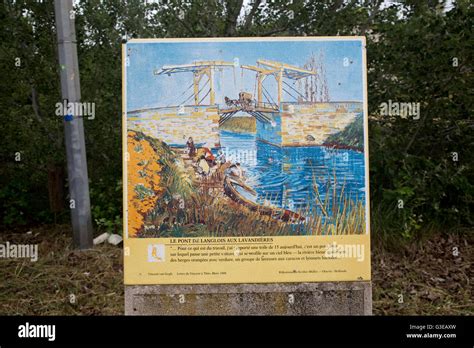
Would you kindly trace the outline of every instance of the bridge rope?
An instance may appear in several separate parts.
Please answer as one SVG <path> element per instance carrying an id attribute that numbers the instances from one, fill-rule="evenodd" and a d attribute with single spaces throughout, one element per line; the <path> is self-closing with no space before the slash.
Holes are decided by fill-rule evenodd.
<path id="1" fill-rule="evenodd" d="M 287 82 L 283 81 L 283 83 L 294 91 L 300 96 L 307 101 L 307 98 L 301 93 L 299 91 L 289 84 Z M 287 93 L 289 94 L 288 91 Z"/>
<path id="2" fill-rule="evenodd" d="M 192 93 L 186 100 L 178 104 L 179 105 L 186 105 L 187 102 L 194 97 L 194 93 Z"/>
<path id="3" fill-rule="evenodd" d="M 248 111 L 248 113 L 256 119 L 261 121 L 262 123 L 263 121 L 260 117 L 259 115 L 255 115 L 257 114 L 251 111 Z"/>
<path id="4" fill-rule="evenodd" d="M 211 90 L 210 87 L 209 89 L 202 99 L 200 100 L 198 104 L 202 104 L 201 103 L 209 94 Z"/>
<path id="5" fill-rule="evenodd" d="M 287 90 L 284 88 L 283 87 L 283 91 L 284 91 L 289 95 L 295 99 L 296 102 L 297 100 L 298 99 Z"/>
<path id="6" fill-rule="evenodd" d="M 221 125 L 234 116 L 238 111 L 234 111 L 232 112 L 227 114 L 221 117 L 221 119 L 219 121 L 219 125 Z"/>
<path id="7" fill-rule="evenodd" d="M 272 105 L 277 106 L 277 105 L 269 93 L 263 85 L 262 83 L 262 85 L 263 93 L 268 102 Z"/>
<path id="8" fill-rule="evenodd" d="M 175 98 L 175 100 L 180 100 L 177 98 L 181 98 L 184 94 L 188 92 L 189 89 L 193 87 L 194 83 L 191 83 L 191 85 L 185 89 L 185 90 L 182 94 Z M 172 104 L 168 104 L 167 107 L 170 107 L 171 105 Z"/>
<path id="9" fill-rule="evenodd" d="M 270 119 L 262 113 L 258 112 L 250 112 L 250 114 L 260 121 L 265 123 L 269 123 L 270 121 Z"/>
<path id="10" fill-rule="evenodd" d="M 193 97 L 194 97 L 194 91 L 185 101 L 177 105 L 186 105 L 187 102 Z M 207 80 L 203 86 L 199 89 L 198 94 L 199 95 L 200 93 L 209 82 L 209 80 Z"/>

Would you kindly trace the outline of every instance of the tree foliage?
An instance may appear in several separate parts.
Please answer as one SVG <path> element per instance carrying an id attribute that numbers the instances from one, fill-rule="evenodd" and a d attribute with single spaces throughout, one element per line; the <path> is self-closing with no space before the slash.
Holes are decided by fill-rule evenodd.
<path id="1" fill-rule="evenodd" d="M 85 120 L 85 126 L 93 215 L 98 223 L 111 227 L 121 218 L 121 44 L 124 39 L 135 38 L 244 36 L 367 35 L 370 129 L 370 154 L 372 213 L 377 226 L 385 225 L 409 237 L 427 223 L 472 225 L 473 189 L 472 155 L 473 151 L 473 97 L 472 68 L 474 39 L 472 33 L 474 13 L 473 5 L 467 0 L 455 1 L 450 9 L 445 8 L 445 2 L 412 0 L 385 5 L 383 1 L 302 1 L 251 1 L 245 8 L 242 0 L 147 1 L 75 1 L 75 14 L 82 94 L 82 100 L 97 103 L 95 120 Z M 49 221 L 68 218 L 67 209 L 55 216 L 48 207 L 48 170 L 65 166 L 65 156 L 62 119 L 55 115 L 55 103 L 61 101 L 53 2 L 21 1 L 5 0 L 0 5 L 0 112 L 2 133 L 0 205 L 3 215 L 1 221 L 4 225 Z M 421 103 L 421 116 L 419 120 L 379 115 L 379 105 L 389 100 Z M 458 154 L 458 161 L 454 161 L 453 153 Z M 397 208 L 402 199 L 404 208 Z"/>

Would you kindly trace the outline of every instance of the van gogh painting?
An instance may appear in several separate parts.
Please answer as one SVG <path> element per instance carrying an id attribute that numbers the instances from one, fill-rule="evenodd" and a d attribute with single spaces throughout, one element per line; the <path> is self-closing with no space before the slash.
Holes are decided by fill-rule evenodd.
<path id="1" fill-rule="evenodd" d="M 132 41 L 126 44 L 126 103 L 126 186 L 128 237 L 148 238 L 187 237 L 354 235 L 367 233 L 367 120 L 365 100 L 365 59 L 362 39 L 327 39 L 308 38 L 300 40 L 286 39 L 231 39 L 159 41 Z"/>

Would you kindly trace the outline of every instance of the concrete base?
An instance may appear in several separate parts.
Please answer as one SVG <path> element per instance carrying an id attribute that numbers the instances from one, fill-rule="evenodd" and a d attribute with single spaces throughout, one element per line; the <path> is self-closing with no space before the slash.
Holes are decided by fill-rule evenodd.
<path id="1" fill-rule="evenodd" d="M 372 291 L 371 282 L 347 282 L 327 283 L 291 283 L 269 284 L 236 284 L 214 285 L 155 285 L 125 286 L 125 315 L 372 315 Z"/>

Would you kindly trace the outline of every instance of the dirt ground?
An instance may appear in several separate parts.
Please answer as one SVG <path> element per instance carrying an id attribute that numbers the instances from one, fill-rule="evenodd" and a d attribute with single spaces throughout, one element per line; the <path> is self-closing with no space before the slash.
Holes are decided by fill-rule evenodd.
<path id="1" fill-rule="evenodd" d="M 0 315 L 106 315 L 123 314 L 123 275 L 122 248 L 106 244 L 84 252 L 73 250 L 71 246 L 71 234 L 69 226 L 44 226 L 8 234 L 0 233 L 0 243 L 38 244 L 38 262 L 22 259 L 0 259 Z"/>
<path id="2" fill-rule="evenodd" d="M 69 226 L 43 226 L 9 232 L 0 232 L 0 244 L 7 242 L 19 244 L 39 244 L 39 257 L 37 262 L 23 259 L 0 259 L 0 315 L 122 315 L 124 301 L 123 288 L 122 247 L 103 244 L 87 251 L 74 251 L 71 246 L 70 230 Z M 473 238 L 471 233 L 447 236 L 439 234 L 425 240 L 411 243 L 399 248 L 396 252 L 387 250 L 381 241 L 372 240 L 373 311 L 375 315 L 474 315 L 474 305 L 472 293 L 473 276 L 472 259 L 474 254 L 472 244 Z"/>
<path id="3" fill-rule="evenodd" d="M 373 241 L 372 254 L 373 301 L 373 311 L 375 315 L 474 315 L 473 286 L 473 267 L 472 263 L 474 255 L 473 240 L 473 231 L 467 231 L 463 234 L 435 235 L 430 238 L 398 247 L 396 252 L 389 252 L 383 247 L 381 242 Z"/>

